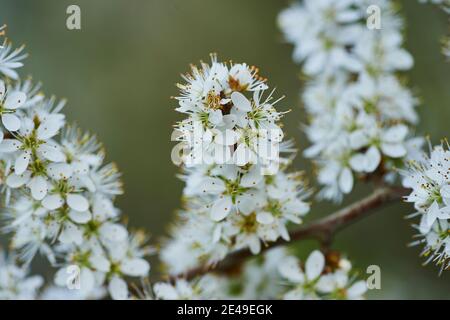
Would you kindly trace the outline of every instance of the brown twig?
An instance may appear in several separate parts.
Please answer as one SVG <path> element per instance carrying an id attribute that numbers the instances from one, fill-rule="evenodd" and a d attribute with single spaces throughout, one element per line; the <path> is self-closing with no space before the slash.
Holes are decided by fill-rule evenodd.
<path id="1" fill-rule="evenodd" d="M 305 239 L 317 239 L 323 246 L 328 246 L 336 232 L 341 230 L 355 222 L 371 214 L 375 209 L 379 208 L 383 205 L 399 200 L 407 194 L 407 189 L 395 187 L 395 188 L 383 187 L 376 190 L 369 196 L 324 218 L 301 227 L 289 233 L 291 240 L 288 242 L 282 239 L 269 244 L 261 250 L 264 251 L 282 245 Z M 239 266 L 246 259 L 254 255 L 247 249 L 243 249 L 230 254 L 222 261 L 215 265 L 200 266 L 192 269 L 184 273 L 170 277 L 170 282 L 180 278 L 190 280 L 196 277 L 210 272 L 225 273 L 229 272 Z"/>

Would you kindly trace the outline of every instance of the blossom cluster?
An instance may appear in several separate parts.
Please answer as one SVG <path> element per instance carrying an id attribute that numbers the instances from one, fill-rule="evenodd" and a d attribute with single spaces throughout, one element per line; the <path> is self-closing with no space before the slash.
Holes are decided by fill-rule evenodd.
<path id="1" fill-rule="evenodd" d="M 405 187 L 412 189 L 411 194 L 406 197 L 405 201 L 413 203 L 417 211 L 413 216 L 420 215 L 420 222 L 417 227 L 419 239 L 415 244 L 424 244 L 422 255 L 426 257 L 428 262 L 434 261 L 443 270 L 450 268 L 450 153 L 448 145 L 443 144 L 432 148 L 430 156 L 425 156 L 420 160 L 411 162 L 409 166 L 409 170 L 405 170 L 403 183 Z"/>
<path id="2" fill-rule="evenodd" d="M 303 71 L 309 78 L 302 96 L 310 120 L 305 130 L 312 145 L 304 151 L 304 155 L 315 160 L 318 167 L 318 182 L 324 187 L 318 196 L 340 202 L 344 194 L 350 193 L 353 189 L 355 177 L 363 178 L 376 175 L 392 182 L 395 177 L 391 168 L 402 166 L 403 160 L 417 157 L 424 139 L 412 137 L 412 130 L 418 119 L 415 109 L 418 102 L 399 77 L 398 72 L 409 70 L 413 64 L 412 56 L 403 48 L 402 22 L 391 7 L 392 3 L 388 1 L 345 0 L 341 1 L 325 0 L 320 1 L 306 0 L 283 11 L 279 16 L 279 24 L 286 39 L 294 45 L 293 60 L 303 64 Z M 369 6 L 380 8 L 381 28 L 377 28 L 376 21 L 371 25 L 366 15 Z"/>
<path id="3" fill-rule="evenodd" d="M 172 282 L 147 283 L 150 266 L 145 259 L 153 250 L 143 232 L 129 232 L 115 203 L 115 198 L 123 193 L 120 173 L 114 163 L 105 163 L 104 147 L 94 136 L 68 124 L 62 111 L 66 102 L 43 95 L 40 84 L 34 84 L 31 79 L 21 80 L 17 71 L 26 55 L 22 48 L 14 49 L 6 39 L 0 47 L 0 191 L 4 226 L 1 231 L 12 234 L 10 246 L 13 253 L 7 258 L 0 253 L 0 299 L 99 299 L 107 294 L 114 299 L 349 299 L 364 299 L 367 289 L 366 282 L 358 279 L 349 260 L 330 250 L 311 252 L 304 263 L 281 247 L 264 251 L 263 247 L 279 240 L 290 241 L 288 229 L 291 224 L 301 224 L 311 208 L 308 199 L 312 193 L 307 187 L 302 172 L 292 172 L 290 167 L 296 151 L 291 141 L 286 140 L 281 120 L 286 112 L 279 111 L 274 94 L 257 68 L 244 63 L 220 62 L 213 53 L 210 63 L 202 62 L 183 77 L 176 109 L 184 118 L 175 125 L 174 136 L 178 146 L 175 162 L 183 165 L 180 177 L 184 181 L 183 205 L 159 253 L 167 274 L 174 276 Z M 413 190 L 404 200 L 413 204 L 420 219 L 416 244 L 424 244 L 423 255 L 445 270 L 450 268 L 450 153 L 448 142 L 432 149 L 429 156 L 422 153 L 423 138 L 414 136 L 414 128 L 418 121 L 416 110 L 419 101 L 408 88 L 401 74 L 413 67 L 413 58 L 403 47 L 403 24 L 390 0 L 302 0 L 283 11 L 278 21 L 286 39 L 294 45 L 293 59 L 301 65 L 307 80 L 302 97 L 309 120 L 304 130 L 312 145 L 303 152 L 305 156 L 316 161 L 319 181 L 322 187 L 318 197 L 340 202 L 354 187 L 356 178 L 394 183 L 398 177 L 395 168 L 401 167 L 404 187 Z M 181 277 L 196 268 L 216 265 L 228 255 L 239 250 L 248 250 L 257 257 L 244 262 L 229 274 L 214 273 L 195 277 L 192 281 Z M 54 279 L 55 285 L 42 289 L 43 277 L 28 275 L 28 267 L 37 253 L 44 255 L 57 270 Z M 129 292 L 128 278 L 139 278 L 142 285 L 135 296 Z M 449 0 L 429 0 L 446 8 Z M 0 36 L 4 35 L 4 27 L 0 27 Z"/>
<path id="4" fill-rule="evenodd" d="M 127 298 L 128 288 L 125 277 L 145 277 L 149 271 L 149 263 L 142 258 L 150 252 L 144 245 L 146 238 L 141 233 L 131 234 L 120 221 L 120 210 L 114 206 L 114 198 L 122 192 L 120 174 L 114 164 L 103 164 L 105 156 L 102 146 L 95 137 L 67 124 L 63 113 L 64 101 L 58 101 L 53 97 L 47 98 L 40 92 L 40 85 L 33 85 L 30 79 L 21 82 L 15 69 L 22 66 L 22 48 L 12 50 L 10 45 L 6 43 L 0 49 L 0 73 L 4 76 L 0 81 L 0 114 L 1 118 L 0 141 L 0 167 L 2 182 L 3 215 L 7 220 L 3 231 L 12 232 L 11 248 L 18 251 L 21 263 L 28 264 L 37 252 L 44 254 L 52 264 L 59 267 L 55 280 L 58 285 L 67 286 L 71 280 L 67 267 L 73 265 L 79 268 L 79 289 L 84 297 L 89 297 L 95 291 L 107 284 L 112 298 Z"/>
<path id="5" fill-rule="evenodd" d="M 325 256 L 319 251 L 313 251 L 309 256 L 302 268 L 297 258 L 292 256 L 287 257 L 280 265 L 279 270 L 280 274 L 287 282 L 291 289 L 284 294 L 284 299 L 293 300 L 332 299 L 341 299 L 358 300 L 363 298 L 364 294 L 367 290 L 367 284 L 362 280 L 356 281 L 350 276 L 352 265 L 347 259 L 340 258 L 332 264 L 326 264 Z"/>
<path id="6" fill-rule="evenodd" d="M 197 166 L 201 164 L 233 164 L 241 167 L 250 164 L 259 164 L 262 171 L 268 174 L 277 171 L 279 162 L 279 145 L 283 138 L 283 132 L 278 123 L 283 113 L 277 111 L 274 106 L 277 101 L 273 101 L 272 93 L 263 98 L 263 94 L 268 88 L 264 79 L 258 75 L 258 69 L 244 64 L 233 64 L 229 65 L 217 61 L 217 56 L 211 55 L 211 65 L 202 63 L 200 68 L 193 66 L 190 74 L 184 76 L 187 84 L 177 84 L 182 94 L 177 98 L 179 105 L 177 111 L 189 116 L 177 124 L 176 129 L 178 139 L 184 147 L 183 161 L 188 167 Z M 247 98 L 245 93 L 252 93 Z"/>
<path id="7" fill-rule="evenodd" d="M 279 153 L 293 154 L 291 143 L 282 141 L 284 135 L 279 122 L 282 114 L 275 109 L 272 93 L 266 94 L 268 87 L 258 73 L 258 69 L 244 64 L 220 63 L 213 54 L 211 64 L 202 63 L 201 67 L 193 67 L 191 74 L 185 76 L 187 84 L 180 84 L 181 96 L 177 98 L 179 106 L 176 110 L 189 116 L 176 126 L 181 141 L 185 146 L 187 159 L 210 159 L 206 162 L 186 161 L 182 178 L 186 184 L 184 191 L 184 208 L 178 215 L 179 222 L 173 227 L 172 236 L 163 249 L 160 255 L 171 273 L 182 272 L 200 262 L 215 263 L 232 251 L 248 247 L 255 255 L 261 251 L 261 243 L 276 241 L 280 237 L 289 241 L 287 226 L 290 222 L 297 224 L 302 223 L 302 217 L 309 212 L 309 204 L 304 200 L 308 195 L 301 174 L 297 172 L 290 173 L 286 171 L 291 156 L 283 157 Z M 188 139 L 193 136 L 198 137 L 204 141 Z M 274 154 L 265 150 L 278 150 Z M 193 134 L 198 129 L 202 134 Z M 204 146 L 197 149 L 196 144 Z"/>
<path id="8" fill-rule="evenodd" d="M 222 278 L 211 275 L 206 275 L 190 282 L 184 279 L 177 279 L 174 284 L 159 282 L 153 285 L 153 294 L 147 292 L 147 298 L 161 300 L 201 300 L 224 299 L 223 293 Z"/>
<path id="9" fill-rule="evenodd" d="M 167 300 L 188 299 L 275 299 L 283 298 L 289 300 L 344 299 L 352 300 L 363 299 L 367 290 L 365 281 L 356 279 L 356 275 L 353 274 L 351 263 L 346 259 L 338 256 L 333 261 L 326 261 L 325 256 L 318 250 L 311 252 L 303 267 L 297 258 L 289 254 L 285 248 L 274 248 L 265 253 L 260 258 L 247 261 L 242 268 L 241 274 L 237 276 L 208 275 L 189 282 L 183 279 L 176 280 L 175 284 L 163 283 L 158 283 L 153 286 L 154 298 Z"/>
<path id="10" fill-rule="evenodd" d="M 13 256 L 7 257 L 4 252 L 0 251 L 0 300 L 28 300 L 36 298 L 39 290 L 43 284 L 44 280 L 41 276 L 28 276 L 28 271 L 26 267 L 17 265 Z"/>
<path id="11" fill-rule="evenodd" d="M 415 226 L 418 231 L 418 240 L 414 241 L 411 245 L 423 245 L 422 255 L 426 258 L 425 264 L 433 262 L 442 270 L 448 270 L 450 266 L 450 157 L 450 153 L 447 140 L 439 146 L 430 147 L 430 155 L 423 155 L 413 161 L 409 162 L 408 169 L 403 171 L 403 185 L 407 188 L 412 189 L 410 195 L 405 198 L 406 202 L 414 203 L 416 211 L 411 217 L 419 216 L 420 220 L 419 224 Z M 427 2 L 438 5 L 448 14 L 450 14 L 450 1 L 446 0 L 421 0 L 420 2 L 425 3 Z M 443 54 L 450 59 L 450 41 L 448 37 L 443 42 Z"/>
<path id="12" fill-rule="evenodd" d="M 147 296 L 165 300 L 190 299 L 190 300 L 199 299 L 275 299 L 281 296 L 284 289 L 282 285 L 282 279 L 278 270 L 280 263 L 288 256 L 287 251 L 284 247 L 269 250 L 256 258 L 251 259 L 243 264 L 241 274 L 227 276 L 219 275 L 209 275 L 197 278 L 189 282 L 184 279 L 179 279 L 173 284 L 161 282 L 157 283 L 153 286 L 153 295 L 147 293 Z"/>

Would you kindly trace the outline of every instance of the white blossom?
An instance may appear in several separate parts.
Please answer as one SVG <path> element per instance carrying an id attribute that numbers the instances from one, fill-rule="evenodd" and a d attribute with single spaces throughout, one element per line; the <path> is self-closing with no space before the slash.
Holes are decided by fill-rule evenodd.
<path id="1" fill-rule="evenodd" d="M 4 252 L 0 252 L 0 300 L 29 300 L 36 299 L 39 291 L 44 281 L 41 276 L 28 276 L 28 272 L 27 268 L 16 264 L 14 260 L 14 256 L 11 255 L 7 258 Z"/>
<path id="2" fill-rule="evenodd" d="M 272 93 L 263 98 L 264 91 L 268 88 L 264 81 L 258 74 L 258 69 L 242 64 L 233 64 L 229 66 L 224 63 L 218 62 L 216 56 L 212 55 L 211 65 L 202 63 L 201 68 L 193 67 L 192 72 L 184 77 L 187 83 L 178 85 L 181 90 L 181 96 L 176 98 L 180 104 L 176 110 L 189 116 L 177 125 L 176 129 L 179 134 L 178 140 L 186 145 L 187 152 L 183 156 L 187 167 L 202 164 L 221 164 L 232 163 L 241 166 L 248 164 L 258 163 L 269 170 L 277 160 L 279 144 L 283 138 L 283 133 L 278 123 L 283 113 L 275 111 Z M 248 92 L 250 96 L 243 95 Z"/>
<path id="3" fill-rule="evenodd" d="M 13 132 L 19 130 L 21 125 L 21 121 L 15 114 L 17 109 L 23 106 L 26 101 L 26 97 L 25 93 L 19 91 L 13 92 L 7 92 L 5 82 L 2 80 L 0 80 L 0 110 L 2 123 L 6 130 Z"/>
<path id="4" fill-rule="evenodd" d="M 211 275 L 207 275 L 195 280 L 189 282 L 183 279 L 179 279 L 173 284 L 162 282 L 155 283 L 153 286 L 154 298 L 161 300 L 204 300 L 219 299 L 223 298 L 222 282 L 220 278 Z"/>
<path id="5" fill-rule="evenodd" d="M 202 262 L 215 263 L 224 258 L 228 253 L 248 247 L 254 254 L 260 253 L 262 244 L 275 241 L 280 238 L 289 241 L 288 224 L 302 224 L 302 218 L 310 211 L 306 199 L 309 194 L 300 173 L 287 173 L 293 151 L 291 143 L 283 141 L 284 135 L 279 121 L 283 113 L 275 109 L 271 94 L 266 94 L 267 86 L 255 67 L 249 67 L 245 64 L 221 64 L 214 54 L 210 65 L 202 63 L 201 68 L 193 67 L 191 74 L 185 76 L 187 83 L 178 85 L 181 89 L 178 111 L 188 116 L 175 127 L 181 133 L 179 141 L 187 146 L 186 160 L 182 178 L 187 183 L 184 191 L 185 207 L 178 216 L 180 221 L 171 229 L 172 239 L 167 240 L 161 252 L 161 257 L 170 274 L 184 271 Z"/>
<path id="6" fill-rule="evenodd" d="M 18 79 L 18 73 L 14 70 L 23 66 L 22 60 L 27 56 L 24 54 L 22 52 L 24 48 L 23 46 L 13 50 L 11 45 L 5 39 L 4 44 L 0 46 L 0 72 L 7 77 L 14 79 Z"/>
<path id="7" fill-rule="evenodd" d="M 250 260 L 244 264 L 241 275 L 237 277 L 230 276 L 227 282 L 228 284 L 228 298 L 233 299 L 249 299 L 247 300 L 261 299 L 265 300 L 270 299 L 275 299 L 279 298 L 284 289 L 282 278 L 278 271 L 280 261 L 283 261 L 288 255 L 287 249 L 284 247 L 269 249 L 260 257 Z M 236 293 L 236 286 L 239 290 Z"/>
<path id="8" fill-rule="evenodd" d="M 193 267 L 201 261 L 209 263 L 214 263 L 224 258 L 227 253 L 244 248 L 248 248 L 255 254 L 260 252 L 262 243 L 275 241 L 280 237 L 288 241 L 289 237 L 287 227 L 289 223 L 300 224 L 303 216 L 309 212 L 309 205 L 304 199 L 309 193 L 304 190 L 301 177 L 298 173 L 288 174 L 281 170 L 274 176 L 262 176 L 249 172 L 243 175 L 238 168 L 234 168 L 206 170 L 202 168 L 191 170 L 185 178 L 188 182 L 184 192 L 188 198 L 184 210 L 179 213 L 180 222 L 171 230 L 172 237 L 163 248 L 161 257 L 171 274 L 179 273 Z M 228 174 L 229 179 L 225 179 L 224 173 Z M 220 176 L 215 175 L 220 172 Z"/>
<path id="9" fill-rule="evenodd" d="M 77 297 L 95 297 L 107 287 L 112 298 L 125 299 L 129 297 L 128 286 L 124 277 L 147 277 L 150 269 L 149 263 L 144 258 L 153 250 L 145 245 L 146 236 L 141 233 L 129 233 L 126 227 L 120 223 L 120 211 L 114 205 L 115 196 L 122 194 L 120 174 L 114 164 L 104 164 L 104 150 L 95 137 L 67 124 L 62 110 L 66 101 L 58 101 L 54 98 L 46 98 L 40 91 L 40 85 L 35 85 L 29 80 L 15 82 L 0 78 L 0 113 L 3 126 L 0 131 L 0 168 L 4 182 L 2 191 L 6 224 L 3 230 L 12 233 L 11 247 L 18 252 L 18 258 L 27 266 L 38 252 L 46 256 L 51 264 L 60 267 L 55 277 L 55 283 L 63 287 L 67 286 L 68 267 L 74 265 L 80 269 L 80 291 Z M 10 45 L 0 48 L 0 74 L 16 80 L 19 76 L 13 69 L 22 66 L 21 49 L 11 52 Z"/>
<path id="10" fill-rule="evenodd" d="M 294 60 L 301 63 L 303 72 L 311 77 L 302 96 L 309 119 L 309 124 L 304 128 L 312 145 L 304 151 L 304 156 L 314 159 L 318 166 L 318 181 L 324 187 L 319 193 L 319 197 L 341 202 L 343 195 L 352 191 L 357 179 L 369 176 L 378 176 L 391 183 L 395 180 L 395 175 L 391 174 L 394 167 L 401 167 L 404 159 L 410 159 L 421 150 L 421 142 L 412 136 L 412 130 L 419 120 L 415 110 L 418 101 L 399 79 L 396 72 L 410 69 L 414 63 L 411 56 L 403 47 L 402 22 L 396 14 L 389 1 L 380 0 L 375 2 L 362 0 L 334 1 L 323 0 L 319 1 L 305 1 L 298 3 L 283 11 L 279 16 L 279 24 L 287 40 L 294 45 Z M 374 3 L 382 9 L 382 29 L 370 30 L 366 25 L 366 8 Z"/>
<path id="11" fill-rule="evenodd" d="M 282 298 L 289 300 L 305 300 L 328 299 L 347 299 L 351 300 L 362 299 L 367 290 L 366 283 L 361 280 L 356 282 L 350 277 L 351 265 L 347 259 L 340 258 L 336 266 L 326 266 L 326 261 L 324 256 L 321 252 L 316 250 L 311 253 L 302 267 L 297 257 L 292 256 L 287 257 L 279 262 L 279 273 L 285 279 L 288 290 Z"/>
<path id="12" fill-rule="evenodd" d="M 147 299 L 152 298 L 173 300 L 178 299 L 265 299 L 275 299 L 279 297 L 283 290 L 282 279 L 278 271 L 279 262 L 288 256 L 285 248 L 282 247 L 269 250 L 260 256 L 250 259 L 243 263 L 242 270 L 239 274 L 223 275 L 212 275 L 200 276 L 189 282 L 182 278 L 177 280 L 172 284 L 161 282 L 154 284 L 153 288 L 147 288 L 142 297 Z M 186 258 L 186 254 L 181 256 Z M 183 254 L 180 250 L 179 254 Z"/>
<path id="13" fill-rule="evenodd" d="M 409 170 L 405 170 L 403 183 L 405 187 L 412 189 L 410 195 L 405 198 L 405 201 L 413 203 L 417 212 L 413 216 L 419 215 L 420 219 L 419 225 L 417 227 L 420 239 L 415 244 L 424 244 L 423 256 L 427 257 L 427 262 L 433 261 L 443 270 L 450 268 L 450 236 L 449 232 L 450 206 L 450 153 L 448 146 L 443 145 L 432 148 L 430 156 L 417 161 L 410 161 Z"/>

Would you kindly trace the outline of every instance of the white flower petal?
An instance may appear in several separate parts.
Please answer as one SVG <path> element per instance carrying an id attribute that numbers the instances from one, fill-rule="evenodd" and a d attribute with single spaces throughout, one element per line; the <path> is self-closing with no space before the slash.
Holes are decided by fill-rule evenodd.
<path id="1" fill-rule="evenodd" d="M 38 139 L 43 140 L 47 140 L 51 138 L 56 135 L 61 127 L 62 123 L 61 121 L 58 121 L 52 118 L 51 118 L 42 122 L 39 126 L 37 130 L 37 135 Z"/>
<path id="2" fill-rule="evenodd" d="M 440 192 L 441 196 L 444 198 L 449 198 L 450 200 L 450 185 L 448 184 L 441 187 Z"/>
<path id="3" fill-rule="evenodd" d="M 431 227 L 437 218 L 440 214 L 440 210 L 439 205 L 435 200 L 430 207 L 426 215 L 427 219 L 426 220 L 428 227 Z"/>
<path id="4" fill-rule="evenodd" d="M 232 210 L 233 203 L 230 197 L 224 197 L 224 198 L 217 200 L 213 205 L 211 209 L 210 215 L 212 220 L 216 221 L 220 221 L 224 219 Z"/>
<path id="5" fill-rule="evenodd" d="M 3 80 L 0 80 L 0 100 L 3 100 L 4 96 L 6 92 L 6 88 L 5 83 Z"/>
<path id="6" fill-rule="evenodd" d="M 410 69 L 413 65 L 414 64 L 413 59 L 410 53 L 405 50 L 401 49 L 390 51 L 386 58 L 388 66 L 390 64 L 392 64 L 396 68 L 400 70 L 406 70 Z"/>
<path id="7" fill-rule="evenodd" d="M 267 225 L 265 224 L 270 224 L 274 222 L 274 218 L 272 214 L 268 212 L 262 212 L 258 213 L 256 218 L 259 223 L 262 224 Z"/>
<path id="8" fill-rule="evenodd" d="M 251 187 L 255 187 L 259 182 L 263 180 L 263 175 L 262 175 L 259 167 L 257 166 L 253 166 L 251 170 L 242 176 L 240 184 L 241 186 L 249 188 Z"/>
<path id="9" fill-rule="evenodd" d="M 87 211 L 89 207 L 89 203 L 86 199 L 86 198 L 78 194 L 68 194 L 66 200 L 69 207 L 74 210 L 81 212 Z"/>
<path id="10" fill-rule="evenodd" d="M 39 153 L 41 153 L 43 157 L 53 162 L 63 162 L 67 159 L 66 158 L 65 154 L 61 151 L 59 146 L 55 143 L 51 143 L 47 142 L 39 146 L 38 149 Z"/>
<path id="11" fill-rule="evenodd" d="M 213 194 L 217 194 L 221 193 L 225 191 L 225 185 L 224 181 L 218 178 L 217 178 L 208 177 L 203 179 L 202 183 L 199 185 L 198 190 L 199 192 L 208 194 L 212 193 Z"/>
<path id="12" fill-rule="evenodd" d="M 382 143 L 381 145 L 381 149 L 384 154 L 392 158 L 400 158 L 406 156 L 407 152 L 407 150 L 405 146 L 401 144 Z"/>
<path id="13" fill-rule="evenodd" d="M 2 117 L 2 122 L 5 127 L 8 131 L 15 131 L 19 130 L 21 126 L 21 122 L 19 118 L 16 115 L 12 114 L 3 114 Z"/>
<path id="14" fill-rule="evenodd" d="M 10 153 L 11 152 L 18 151 L 22 144 L 22 143 L 17 140 L 13 139 L 4 139 L 0 144 L 0 152 Z"/>
<path id="15" fill-rule="evenodd" d="M 336 285 L 333 274 L 327 274 L 320 277 L 316 285 L 317 290 L 322 293 L 329 293 L 333 291 L 335 289 Z"/>
<path id="16" fill-rule="evenodd" d="M 58 239 L 61 243 L 66 244 L 72 244 L 81 245 L 83 241 L 83 230 L 79 227 L 72 223 L 68 222 L 66 222 L 63 229 L 59 235 Z"/>
<path id="17" fill-rule="evenodd" d="M 261 250 L 261 243 L 258 237 L 257 236 L 252 236 L 249 240 L 248 242 L 248 246 L 252 254 L 255 255 L 259 254 Z"/>
<path id="18" fill-rule="evenodd" d="M 343 193 L 347 194 L 351 192 L 352 191 L 354 182 L 353 175 L 350 169 L 346 167 L 342 171 L 339 178 L 339 186 Z"/>
<path id="19" fill-rule="evenodd" d="M 5 108 L 8 109 L 16 109 L 23 105 L 25 103 L 26 99 L 26 94 L 22 92 L 13 92 L 7 95 L 5 102 Z"/>
<path id="20" fill-rule="evenodd" d="M 31 157 L 31 153 L 28 151 L 24 151 L 26 152 L 23 152 L 17 157 L 15 162 L 14 169 L 15 173 L 18 175 L 22 174 L 27 168 Z"/>
<path id="21" fill-rule="evenodd" d="M 6 180 L 6 184 L 11 188 L 18 188 L 22 186 L 28 182 L 31 176 L 31 172 L 29 171 L 27 171 L 19 175 L 14 174 L 14 173 L 9 175 Z"/>
<path id="22" fill-rule="evenodd" d="M 60 268 L 56 273 L 54 277 L 54 281 L 56 285 L 63 287 L 63 286 L 67 286 L 67 282 L 69 278 L 70 274 L 68 271 L 67 267 L 62 267 L 64 268 Z"/>
<path id="23" fill-rule="evenodd" d="M 302 288 L 295 288 L 295 289 L 288 291 L 283 297 L 284 300 L 304 300 L 305 298 L 304 292 Z"/>
<path id="24" fill-rule="evenodd" d="M 41 176 L 37 176 L 37 177 L 32 178 L 28 185 L 31 191 L 32 197 L 36 200 L 41 200 L 46 196 L 48 191 L 48 187 L 47 182 L 45 178 Z"/>
<path id="25" fill-rule="evenodd" d="M 220 241 L 222 234 L 222 224 L 217 224 L 215 228 L 214 229 L 212 238 L 212 242 L 214 243 L 218 243 Z"/>
<path id="26" fill-rule="evenodd" d="M 52 195 L 48 195 L 42 200 L 42 204 L 46 209 L 50 210 L 54 210 L 60 208 L 64 203 L 64 201 L 62 197 L 58 194 L 54 194 Z"/>
<path id="27" fill-rule="evenodd" d="M 121 271 L 125 274 L 130 276 L 139 277 L 144 277 L 148 275 L 150 269 L 150 265 L 149 264 L 146 260 L 138 258 L 134 258 L 136 259 L 128 259 L 123 261 L 121 265 Z"/>
<path id="28" fill-rule="evenodd" d="M 316 250 L 310 254 L 305 264 L 305 268 L 306 276 L 309 281 L 316 279 L 322 272 L 325 265 L 325 260 L 324 256 L 320 251 Z"/>
<path id="29" fill-rule="evenodd" d="M 80 224 L 84 224 L 88 222 L 92 219 L 92 215 L 89 211 L 79 212 L 74 210 L 70 210 L 69 212 L 69 216 L 71 220 L 75 222 Z"/>
<path id="30" fill-rule="evenodd" d="M 369 140 L 367 136 L 361 129 L 350 134 L 350 144 L 352 148 L 352 149 L 357 150 L 365 146 L 369 143 Z"/>
<path id="31" fill-rule="evenodd" d="M 365 167 L 366 172 L 370 173 L 375 171 L 378 167 L 381 161 L 381 155 L 377 147 L 372 146 L 367 152 L 365 156 L 366 160 L 366 169 Z"/>
<path id="32" fill-rule="evenodd" d="M 367 165 L 366 164 L 366 159 L 365 155 L 361 154 L 357 154 L 355 155 L 354 155 L 350 158 L 349 163 L 350 167 L 357 172 L 365 172 L 366 170 Z"/>
<path id="33" fill-rule="evenodd" d="M 92 265 L 97 271 L 105 272 L 105 273 L 110 271 L 110 267 L 111 265 L 110 261 L 100 254 L 93 254 L 89 256 L 89 261 Z"/>
<path id="34" fill-rule="evenodd" d="M 237 207 L 240 213 L 247 215 L 254 211 L 256 209 L 256 205 L 257 205 L 255 197 L 248 194 L 244 194 L 236 197 L 236 201 Z"/>
<path id="35" fill-rule="evenodd" d="M 347 295 L 349 299 L 357 299 L 361 297 L 367 290 L 367 287 L 366 282 L 362 281 L 359 281 L 355 283 L 348 289 L 347 290 Z"/>
<path id="36" fill-rule="evenodd" d="M 114 300 L 124 300 L 128 299 L 128 287 L 126 283 L 123 279 L 120 278 L 115 276 L 111 280 L 108 285 L 108 289 L 109 293 Z"/>
<path id="37" fill-rule="evenodd" d="M 123 241 L 127 238 L 128 234 L 128 232 L 124 226 L 119 224 L 108 223 L 106 224 L 105 224 L 100 227 L 100 231 L 101 237 L 112 242 L 119 242 Z"/>
<path id="38" fill-rule="evenodd" d="M 320 72 L 323 68 L 326 63 L 327 56 L 325 52 L 319 51 L 317 53 L 309 56 L 304 65 L 304 70 L 306 74 L 310 75 L 314 75 Z"/>
<path id="39" fill-rule="evenodd" d="M 280 275 L 286 279 L 294 283 L 303 283 L 304 281 L 304 274 L 299 265 L 299 261 L 294 257 L 290 256 L 282 260 L 278 268 Z"/>
<path id="40" fill-rule="evenodd" d="M 223 116 L 221 110 L 212 110 L 214 111 L 210 111 L 209 116 L 209 120 L 212 124 L 217 125 L 221 124 L 223 119 Z"/>
<path id="41" fill-rule="evenodd" d="M 223 116 L 224 128 L 227 129 L 231 129 L 235 127 L 237 122 L 236 115 L 230 114 Z"/>
<path id="42" fill-rule="evenodd" d="M 231 94 L 231 98 L 235 108 L 236 108 L 237 111 L 244 112 L 248 112 L 252 110 L 251 104 L 250 102 L 242 93 L 238 92 L 234 92 Z"/>
<path id="43" fill-rule="evenodd" d="M 169 284 L 160 282 L 161 283 L 157 283 L 153 286 L 153 290 L 155 294 L 156 298 L 166 300 L 175 300 L 179 298 L 179 297 L 178 293 L 174 287 Z"/>
<path id="44" fill-rule="evenodd" d="M 426 214 L 425 214 L 423 215 L 422 215 L 419 226 L 419 230 L 421 234 L 426 235 L 426 234 L 430 235 L 431 234 L 432 236 L 433 233 L 428 234 L 431 229 L 431 227 L 428 223 L 428 218 Z"/>
<path id="45" fill-rule="evenodd" d="M 383 142 L 390 143 L 396 143 L 401 142 L 405 139 L 408 134 L 408 127 L 404 125 L 400 124 L 390 128 L 383 133 L 382 138 Z"/>
<path id="46" fill-rule="evenodd" d="M 69 179 L 72 175 L 72 168 L 69 164 L 65 163 L 53 163 L 49 165 L 48 164 L 47 172 L 52 179 L 58 180 L 65 179 L 65 180 Z"/>

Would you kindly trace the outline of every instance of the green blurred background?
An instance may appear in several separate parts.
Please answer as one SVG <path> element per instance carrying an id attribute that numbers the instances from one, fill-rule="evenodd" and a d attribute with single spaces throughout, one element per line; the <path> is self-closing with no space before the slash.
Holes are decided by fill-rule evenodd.
<path id="1" fill-rule="evenodd" d="M 181 81 L 179 74 L 188 71 L 188 65 L 201 59 L 208 60 L 210 52 L 217 52 L 220 59 L 245 62 L 259 66 L 262 75 L 268 77 L 270 86 L 276 87 L 279 95 L 286 95 L 279 108 L 293 110 L 285 118 L 286 130 L 302 150 L 308 145 L 299 127 L 305 117 L 299 98 L 300 81 L 299 76 L 300 67 L 291 61 L 292 47 L 284 43 L 276 24 L 276 15 L 288 5 L 288 1 L 234 0 L 40 0 L 0 0 L 0 23 L 8 24 L 8 35 L 16 45 L 24 43 L 30 55 L 21 73 L 44 83 L 44 92 L 69 99 L 66 111 L 69 121 L 75 121 L 83 128 L 96 133 L 108 150 L 108 159 L 117 163 L 122 170 L 126 193 L 118 199 L 118 204 L 129 218 L 131 227 L 144 227 L 151 235 L 152 243 L 165 234 L 167 224 L 179 206 L 183 184 L 175 177 L 179 169 L 170 162 L 172 124 L 181 116 L 174 112 L 175 102 L 169 97 L 178 93 L 174 83 Z M 411 206 L 400 204 L 385 209 L 339 234 L 334 245 L 347 254 L 363 272 L 368 265 L 378 264 L 382 272 L 382 289 L 370 291 L 369 298 L 450 298 L 449 273 L 439 277 L 435 266 L 422 267 L 418 248 L 406 248 L 414 232 L 403 217 L 413 210 Z M 407 47 L 415 57 L 415 68 L 408 74 L 413 91 L 422 98 L 420 132 L 430 135 L 435 143 L 448 134 L 450 119 L 449 65 L 440 54 L 440 40 L 447 30 L 447 17 L 433 6 L 419 4 L 414 0 L 405 0 L 402 4 L 407 23 Z M 82 31 L 70 31 L 66 29 L 66 9 L 71 3 L 81 6 Z M 335 210 L 332 204 L 315 204 L 308 218 L 313 219 Z M 310 173 L 311 165 L 299 155 L 294 166 Z M 354 201 L 369 191 L 362 185 L 346 202 Z M 303 257 L 315 244 L 303 242 L 298 248 Z M 46 272 L 45 263 L 35 265 L 36 270 Z M 158 269 L 154 260 L 154 276 Z M 308 173 L 313 186 L 315 179 Z"/>

